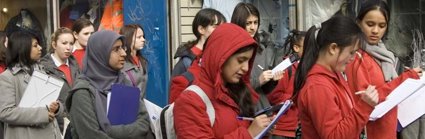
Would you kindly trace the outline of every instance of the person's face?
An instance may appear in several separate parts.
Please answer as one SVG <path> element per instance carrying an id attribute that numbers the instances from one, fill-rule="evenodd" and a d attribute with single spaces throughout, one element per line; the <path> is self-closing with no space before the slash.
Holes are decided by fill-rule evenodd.
<path id="1" fill-rule="evenodd" d="M 111 50 L 110 55 L 109 64 L 112 69 L 117 71 L 121 70 L 124 66 L 126 54 L 126 47 L 122 45 L 124 44 L 122 42 L 120 39 L 116 41 L 115 42 L 112 47 L 112 52 Z"/>
<path id="2" fill-rule="evenodd" d="M 38 42 L 34 37 L 32 40 L 31 47 L 31 51 L 30 56 L 31 60 L 37 61 L 38 60 L 41 58 L 41 52 L 42 48 L 38 43 Z"/>
<path id="3" fill-rule="evenodd" d="M 295 52 L 296 52 L 299 57 L 301 57 L 303 53 L 303 47 L 304 41 L 304 37 L 303 37 L 299 40 L 301 41 L 296 42 L 296 44 L 294 44 L 293 48 Z"/>
<path id="4" fill-rule="evenodd" d="M 387 29 L 387 22 L 383 13 L 378 10 L 372 10 L 370 11 L 369 11 L 359 23 L 362 30 L 365 34 L 367 38 L 368 43 L 374 45 L 379 44 L 377 43 L 381 40 Z"/>
<path id="5" fill-rule="evenodd" d="M 145 44 L 144 32 L 143 31 L 141 28 L 137 28 L 137 29 L 134 35 L 135 35 L 133 40 L 134 40 L 133 42 L 134 50 L 139 50 L 143 49 L 143 48 Z"/>
<path id="6" fill-rule="evenodd" d="M 253 15 L 251 15 L 247 18 L 245 30 L 252 36 L 250 37 L 254 37 L 254 36 L 258 29 L 258 17 Z"/>
<path id="7" fill-rule="evenodd" d="M 89 38 L 94 32 L 94 27 L 90 25 L 90 26 L 85 27 L 78 33 L 74 32 L 74 36 L 77 41 L 78 42 L 80 46 L 85 47 L 87 46 L 87 43 Z"/>
<path id="8" fill-rule="evenodd" d="M 251 58 L 253 54 L 254 49 L 251 49 L 251 50 L 237 54 L 232 55 L 224 64 L 222 68 L 222 77 L 224 82 L 229 83 L 238 83 L 242 77 L 246 74 L 248 74 L 249 66 L 249 61 Z"/>
<path id="9" fill-rule="evenodd" d="M 52 43 L 53 48 L 55 49 L 54 53 L 62 60 L 65 60 L 73 53 L 71 52 L 73 47 L 74 42 L 74 38 L 72 34 L 68 33 L 64 34 L 59 35 L 57 41 Z"/>
<path id="10" fill-rule="evenodd" d="M 205 39 L 209 37 L 216 28 L 217 27 L 221 24 L 222 24 L 222 22 L 218 22 L 217 16 L 215 16 L 215 21 L 217 22 L 211 25 L 209 25 L 205 27 L 199 26 L 200 28 L 200 32 L 203 38 Z"/>
<path id="11" fill-rule="evenodd" d="M 336 63 L 336 65 L 332 67 L 334 67 L 334 71 L 338 72 L 342 72 L 345 71 L 346 66 L 354 60 L 354 56 L 356 52 L 360 47 L 360 45 L 359 41 L 356 41 L 355 43 L 351 45 L 344 48 L 341 53 L 341 48 L 337 48 L 337 53 L 335 56 L 337 57 L 333 59 L 337 59 L 335 63 Z"/>

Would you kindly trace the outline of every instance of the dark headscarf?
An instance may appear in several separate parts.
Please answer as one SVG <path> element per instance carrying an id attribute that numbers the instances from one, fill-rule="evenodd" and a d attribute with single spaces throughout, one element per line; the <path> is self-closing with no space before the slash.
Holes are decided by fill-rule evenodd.
<path id="1" fill-rule="evenodd" d="M 106 97 L 101 97 L 100 95 L 106 96 L 109 91 L 112 84 L 115 83 L 122 83 L 124 78 L 120 74 L 121 72 L 112 69 L 109 64 L 110 54 L 111 53 L 113 44 L 119 39 L 124 43 L 124 37 L 112 31 L 103 30 L 97 32 L 90 36 L 87 46 L 85 56 L 83 60 L 83 66 L 81 78 L 89 81 L 91 85 L 95 87 L 96 91 L 93 93 L 95 97 L 95 110 L 96 114 L 100 127 L 103 131 L 107 132 L 110 125 L 106 112 Z"/>

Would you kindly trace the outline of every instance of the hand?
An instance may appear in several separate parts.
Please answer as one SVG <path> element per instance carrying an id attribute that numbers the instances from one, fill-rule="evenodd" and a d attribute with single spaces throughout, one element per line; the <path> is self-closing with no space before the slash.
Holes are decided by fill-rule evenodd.
<path id="1" fill-rule="evenodd" d="M 286 71 L 280 71 L 276 72 L 273 76 L 273 80 L 276 81 L 280 80 L 283 76 L 285 72 Z"/>
<path id="2" fill-rule="evenodd" d="M 49 112 L 56 113 L 57 109 L 58 111 L 59 106 L 59 102 L 57 101 L 52 102 L 49 106 Z"/>
<path id="3" fill-rule="evenodd" d="M 252 137 L 254 137 L 258 135 L 263 129 L 269 125 L 274 117 L 267 117 L 267 115 L 265 114 L 261 114 L 263 115 L 260 115 L 254 118 L 254 122 L 253 120 L 250 126 L 249 125 L 248 131 Z"/>
<path id="4" fill-rule="evenodd" d="M 422 77 L 422 69 L 420 67 L 416 67 L 416 68 L 411 69 L 417 73 L 419 77 Z"/>
<path id="5" fill-rule="evenodd" d="M 269 81 L 273 78 L 273 75 L 271 70 L 265 70 L 267 71 L 263 71 L 259 77 L 260 86 L 261 85 L 263 85 Z"/>
<path id="6" fill-rule="evenodd" d="M 49 122 L 52 122 L 54 120 L 55 116 L 55 114 L 51 112 L 48 112 L 48 116 Z"/>
<path id="7" fill-rule="evenodd" d="M 378 95 L 379 97 L 377 90 L 376 91 L 375 86 L 369 85 L 367 89 L 362 91 L 357 92 L 354 94 L 359 95 L 361 95 L 361 99 L 368 104 L 373 107 L 377 105 L 378 103 L 379 98 Z"/>

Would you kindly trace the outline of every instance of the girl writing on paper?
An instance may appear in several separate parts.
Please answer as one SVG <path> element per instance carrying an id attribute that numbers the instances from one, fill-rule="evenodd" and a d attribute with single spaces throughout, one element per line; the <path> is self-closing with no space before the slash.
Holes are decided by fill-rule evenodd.
<path id="1" fill-rule="evenodd" d="M 0 99 L 0 119 L 4 124 L 4 139 L 60 139 L 61 135 L 59 127 L 57 122 L 54 116 L 61 114 L 64 108 L 60 102 L 58 101 L 51 102 L 49 106 L 45 107 L 39 107 L 23 108 L 18 106 L 22 98 L 34 71 L 44 72 L 41 66 L 37 63 L 41 57 L 41 48 L 35 36 L 26 32 L 22 32 L 18 31 L 11 34 L 8 43 L 6 59 L 7 70 L 0 75 L 0 88 L 2 97 Z"/>
<path id="2" fill-rule="evenodd" d="M 293 94 L 293 86 L 294 82 L 295 72 L 298 66 L 298 62 L 295 62 L 291 67 L 286 70 L 283 76 L 279 81 L 277 86 L 271 93 L 267 95 L 267 97 L 272 105 L 276 105 L 286 100 L 291 98 Z M 294 104 L 286 113 L 285 116 L 281 117 L 276 125 L 275 130 L 273 130 L 273 138 L 290 139 L 295 138 L 296 134 L 296 130 L 298 125 L 298 112 L 297 108 Z M 297 57 L 301 57 L 303 52 L 304 36 L 305 38 L 306 32 L 302 31 L 293 30 L 288 36 L 284 46 L 289 47 L 288 58 L 292 56 L 292 55 L 296 55 Z"/>
<path id="3" fill-rule="evenodd" d="M 201 73 L 199 77 L 193 84 L 198 86 L 203 90 L 210 100 L 215 110 L 215 121 L 212 126 L 206 111 L 206 106 L 199 96 L 192 91 L 188 91 L 181 94 L 174 103 L 174 126 L 178 139 L 209 138 L 231 138 L 238 139 L 255 137 L 270 123 L 273 118 L 265 116 L 265 114 L 255 117 L 253 121 L 244 121 L 236 119 L 239 116 L 250 117 L 254 117 L 254 107 L 258 100 L 258 96 L 249 84 L 249 75 L 255 55 L 256 42 L 246 31 L 236 25 L 228 23 L 224 23 L 216 28 L 207 41 L 205 49 L 203 52 L 201 67 Z"/>
<path id="4" fill-rule="evenodd" d="M 398 76 L 395 67 L 397 60 L 393 53 L 387 49 L 382 40 L 387 31 L 390 15 L 389 8 L 385 2 L 381 0 L 369 0 L 362 4 L 362 5 L 356 20 L 366 37 L 364 42 L 365 46 L 358 51 L 353 62 L 347 66 L 346 73 L 350 89 L 353 92 L 366 89 L 370 85 L 376 86 L 379 94 L 379 102 L 384 101 L 387 96 L 399 85 L 408 78 L 418 79 L 422 70 L 419 68 L 410 69 Z M 397 108 L 394 108 L 381 118 L 367 124 L 366 129 L 366 136 L 371 139 L 397 139 Z M 353 98 L 357 101 L 360 97 Z"/>
<path id="5" fill-rule="evenodd" d="M 112 31 L 103 30 L 95 33 L 89 38 L 86 51 L 86 54 L 83 63 L 90 66 L 84 66 L 81 73 L 69 95 L 66 102 L 67 111 L 68 110 L 72 128 L 71 131 L 73 138 L 100 138 L 104 139 L 119 138 L 129 138 L 133 139 L 144 138 L 149 138 L 150 133 L 149 126 L 149 119 L 144 102 L 140 100 L 138 116 L 135 122 L 125 125 L 111 125 L 107 117 L 107 95 L 110 91 L 112 83 L 118 83 L 130 85 L 120 70 L 124 67 L 127 48 L 124 43 L 124 37 Z"/>
<path id="6" fill-rule="evenodd" d="M 71 30 L 67 28 L 63 27 L 56 30 L 52 35 L 51 43 L 48 52 L 50 52 L 41 59 L 40 63 L 43 65 L 46 72 L 59 79 L 61 79 L 65 82 L 61 90 L 58 100 L 64 104 L 69 92 L 73 86 L 73 82 L 77 77 L 79 73 L 79 69 L 78 64 L 75 59 L 71 53 L 74 43 L 74 38 Z M 63 131 L 64 122 L 63 117 L 57 117 L 57 118 L 61 131 Z"/>
<path id="7" fill-rule="evenodd" d="M 363 128 L 369 120 L 369 116 L 378 101 L 378 95 L 374 86 L 369 86 L 367 89 L 357 93 L 361 99 L 355 101 L 346 81 L 343 77 L 341 72 L 345 70 L 346 65 L 352 61 L 353 57 L 360 46 L 360 41 L 362 37 L 362 31 L 353 20 L 347 17 L 335 16 L 320 24 L 311 27 L 307 32 L 304 43 L 304 51 L 295 75 L 294 92 L 299 113 L 302 131 L 302 138 L 307 139 L 358 139 Z"/>

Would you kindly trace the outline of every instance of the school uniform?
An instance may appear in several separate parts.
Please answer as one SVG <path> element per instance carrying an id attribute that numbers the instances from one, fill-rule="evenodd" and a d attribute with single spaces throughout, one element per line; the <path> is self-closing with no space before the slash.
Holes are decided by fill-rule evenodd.
<path id="1" fill-rule="evenodd" d="M 124 74 L 127 80 L 130 81 L 132 86 L 139 88 L 141 92 L 140 96 L 142 97 L 140 98 L 145 98 L 146 92 L 146 86 L 148 78 L 148 75 L 146 70 L 145 72 L 138 58 L 138 63 L 136 64 L 133 62 L 127 60 L 124 65 L 124 68 L 121 70 Z M 147 69 L 147 67 L 144 68 Z"/>
<path id="2" fill-rule="evenodd" d="M 248 131 L 250 125 L 250 121 L 243 121 L 236 118 L 239 115 L 240 111 L 239 105 L 231 98 L 228 90 L 225 85 L 221 75 L 221 68 L 229 57 L 240 48 L 250 45 L 256 45 L 255 41 L 250 37 L 248 33 L 237 25 L 225 23 L 219 26 L 211 35 L 207 43 L 207 46 L 203 53 L 201 67 L 201 73 L 198 79 L 193 84 L 198 86 L 203 90 L 210 100 L 215 110 L 215 121 L 212 127 L 206 111 L 206 107 L 204 103 L 198 95 L 191 91 L 184 92 L 177 98 L 174 104 L 173 115 L 174 113 L 174 125 L 177 137 L 178 139 L 210 138 L 227 138 L 232 139 L 252 138 Z M 249 72 L 252 67 L 252 58 L 249 62 L 249 70 L 241 79 L 246 86 L 252 99 L 253 107 L 257 101 L 258 97 L 257 95 L 250 85 L 249 80 Z"/>
<path id="3" fill-rule="evenodd" d="M 31 77 L 25 68 L 17 65 L 11 69 L 8 69 L 1 74 L 0 75 L 0 88 L 2 97 L 0 97 L 0 119 L 4 124 L 4 139 L 61 139 L 61 133 L 58 124 L 55 120 L 49 121 L 48 113 L 48 109 L 45 107 L 28 108 L 24 108 L 18 107 L 19 103 L 23 96 L 26 88 Z M 63 113 L 63 106 L 60 102 L 58 111 L 55 115 L 59 115 Z M 37 64 L 34 64 L 34 70 L 37 71 L 43 72 L 42 67 Z"/>
<path id="4" fill-rule="evenodd" d="M 199 59 L 196 59 L 188 69 L 189 70 L 185 71 L 189 73 L 183 73 L 186 74 L 191 74 L 192 76 L 191 80 L 190 78 L 189 80 L 187 76 L 191 76 L 189 75 L 186 76 L 182 74 L 171 78 L 170 87 L 169 101 L 167 102 L 170 104 L 174 102 L 180 95 L 183 91 L 195 81 L 197 77 L 199 77 L 201 73 L 201 69 L 199 64 Z"/>
<path id="5" fill-rule="evenodd" d="M 346 72 L 347 78 L 349 85 L 350 89 L 353 93 L 358 91 L 365 90 L 370 85 L 375 85 L 379 95 L 379 102 L 384 101 L 389 94 L 399 85 L 408 78 L 412 78 L 417 79 L 419 78 L 416 72 L 412 70 L 408 70 L 403 73 L 389 82 L 385 81 L 383 73 L 381 68 L 376 61 L 374 57 L 369 54 L 364 50 L 360 49 L 353 62 L 347 65 Z M 366 136 L 370 139 L 397 139 L 397 107 L 395 107 L 378 120 L 374 121 L 369 121 L 366 127 Z M 361 96 L 355 96 L 354 99 L 359 100 Z M 375 45 L 370 47 L 376 47 Z"/>
<path id="6" fill-rule="evenodd" d="M 300 91 L 298 96 L 297 103 L 299 113 L 299 117 L 301 122 L 302 134 L 302 139 L 359 139 L 361 131 L 369 120 L 369 116 L 373 109 L 374 108 L 362 100 L 354 100 L 353 95 L 349 88 L 347 83 L 340 72 L 334 72 L 329 70 L 323 66 L 315 63 L 307 75 L 304 86 Z"/>
<path id="7" fill-rule="evenodd" d="M 288 70 L 285 71 L 283 78 L 279 80 L 278 84 L 274 90 L 269 94 L 267 96 L 268 100 L 270 100 L 271 105 L 276 105 L 285 101 L 289 99 L 293 96 L 294 85 L 295 73 L 297 66 L 298 68 L 298 63 L 296 63 L 291 66 L 291 72 Z M 298 126 L 298 110 L 297 108 L 294 104 L 285 114 L 285 115 L 280 118 L 276 124 L 276 128 L 274 129 L 272 134 L 274 135 L 288 137 L 295 137 L 295 132 Z"/>

